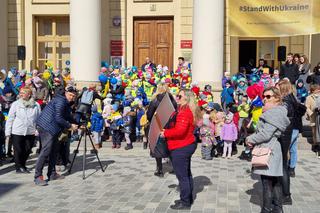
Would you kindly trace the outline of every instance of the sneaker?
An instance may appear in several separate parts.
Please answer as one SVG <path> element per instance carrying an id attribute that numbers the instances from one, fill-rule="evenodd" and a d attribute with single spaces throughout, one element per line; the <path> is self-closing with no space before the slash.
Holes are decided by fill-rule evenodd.
<path id="1" fill-rule="evenodd" d="M 126 145 L 125 150 L 129 150 L 134 148 L 133 147 L 132 144 L 127 144 L 127 147 Z"/>
<path id="2" fill-rule="evenodd" d="M 56 173 L 51 174 L 49 178 L 49 181 L 57 180 L 61 180 L 65 178 L 65 176 L 59 174 L 55 172 Z"/>
<path id="3" fill-rule="evenodd" d="M 116 145 L 114 143 L 112 146 L 112 149 L 115 149 L 116 147 Z"/>
<path id="4" fill-rule="evenodd" d="M 282 199 L 282 205 L 292 205 L 292 199 L 290 195 L 286 196 L 285 195 Z"/>
<path id="5" fill-rule="evenodd" d="M 121 147 L 121 145 L 116 145 L 116 149 L 120 149 Z"/>
<path id="6" fill-rule="evenodd" d="M 153 174 L 156 176 L 160 177 L 164 177 L 164 173 L 162 171 L 158 170 Z"/>
<path id="7" fill-rule="evenodd" d="M 293 168 L 289 168 L 289 173 L 290 177 L 294 178 L 295 176 L 295 169 Z"/>
<path id="8" fill-rule="evenodd" d="M 35 179 L 34 181 L 35 185 L 41 186 L 45 186 L 48 185 L 47 180 L 46 182 L 43 178 L 43 176 L 40 176 L 36 178 Z"/>

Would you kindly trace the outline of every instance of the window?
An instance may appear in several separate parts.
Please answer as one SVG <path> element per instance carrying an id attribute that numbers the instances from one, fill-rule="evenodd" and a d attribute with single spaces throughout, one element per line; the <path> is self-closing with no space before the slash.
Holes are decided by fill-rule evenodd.
<path id="1" fill-rule="evenodd" d="M 36 20 L 36 61 L 36 67 L 42 70 L 46 69 L 46 63 L 52 63 L 54 69 L 58 69 L 63 70 L 66 66 L 66 61 L 70 59 L 70 38 L 69 21 L 69 17 L 37 17 Z"/>

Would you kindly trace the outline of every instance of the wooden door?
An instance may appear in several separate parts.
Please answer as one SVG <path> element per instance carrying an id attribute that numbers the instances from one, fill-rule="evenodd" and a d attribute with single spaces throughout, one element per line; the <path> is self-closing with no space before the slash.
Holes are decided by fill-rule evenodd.
<path id="1" fill-rule="evenodd" d="M 134 22 L 134 61 L 134 65 L 139 67 L 145 62 L 145 58 L 148 57 L 156 64 L 160 64 L 168 66 L 170 70 L 173 68 L 173 22 L 172 18 L 162 18 L 152 17 L 152 19 L 148 18 L 135 19 Z"/>

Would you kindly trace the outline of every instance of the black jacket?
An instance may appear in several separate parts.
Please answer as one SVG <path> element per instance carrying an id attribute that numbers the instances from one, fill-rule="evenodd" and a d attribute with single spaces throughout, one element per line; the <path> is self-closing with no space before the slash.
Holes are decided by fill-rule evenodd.
<path id="1" fill-rule="evenodd" d="M 320 85 L 320 66 L 319 68 L 317 67 L 314 68 L 314 73 L 312 75 L 308 76 L 306 82 L 309 84 L 316 84 Z"/>
<path id="2" fill-rule="evenodd" d="M 291 63 L 293 64 L 286 63 L 284 64 L 282 64 L 280 68 L 280 74 L 279 72 L 280 79 L 287 78 L 290 80 L 291 84 L 295 84 L 297 80 L 299 77 L 299 68 L 297 64 Z"/>

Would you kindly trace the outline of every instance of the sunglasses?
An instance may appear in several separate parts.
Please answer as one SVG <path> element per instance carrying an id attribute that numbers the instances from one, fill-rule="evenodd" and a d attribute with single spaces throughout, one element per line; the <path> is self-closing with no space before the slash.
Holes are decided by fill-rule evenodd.
<path id="1" fill-rule="evenodd" d="M 263 95 L 263 99 L 269 99 L 274 96 L 270 95 Z"/>
<path id="2" fill-rule="evenodd" d="M 180 100 L 182 97 L 182 95 L 176 95 L 176 98 Z"/>

